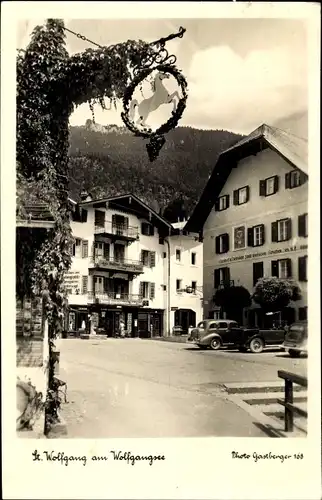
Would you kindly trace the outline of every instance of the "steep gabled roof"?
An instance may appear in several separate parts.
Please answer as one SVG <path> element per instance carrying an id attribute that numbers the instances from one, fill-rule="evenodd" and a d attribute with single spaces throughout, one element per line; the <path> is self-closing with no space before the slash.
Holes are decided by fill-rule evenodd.
<path id="1" fill-rule="evenodd" d="M 283 130 L 263 124 L 248 135 L 220 154 L 213 171 L 196 206 L 185 227 L 186 231 L 196 231 L 201 232 L 204 224 L 227 180 L 231 172 L 232 168 L 237 167 L 238 162 L 242 159 L 255 154 L 265 149 L 270 148 L 282 157 L 291 165 L 300 170 L 306 175 L 308 175 L 308 141 Z"/>
<path id="2" fill-rule="evenodd" d="M 108 197 L 96 200 L 87 201 L 79 203 L 79 206 L 85 208 L 89 206 L 103 207 L 107 203 L 112 207 L 116 209 L 118 208 L 125 211 L 136 214 L 140 217 L 149 219 L 151 216 L 151 222 L 153 218 L 156 227 L 161 226 L 166 229 L 169 234 L 172 230 L 172 224 L 165 219 L 154 210 L 146 204 L 135 195 L 130 193 L 128 194 L 120 195 L 112 197 Z"/>

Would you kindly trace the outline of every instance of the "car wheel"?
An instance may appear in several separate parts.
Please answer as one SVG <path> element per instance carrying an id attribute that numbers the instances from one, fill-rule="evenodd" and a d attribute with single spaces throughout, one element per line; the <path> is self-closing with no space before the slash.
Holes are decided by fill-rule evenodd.
<path id="1" fill-rule="evenodd" d="M 261 353 L 263 350 L 265 345 L 263 340 L 260 338 L 255 338 L 253 339 L 252 339 L 249 346 L 252 353 Z"/>
<path id="2" fill-rule="evenodd" d="M 246 350 L 248 350 L 246 346 L 239 346 L 238 348 L 239 352 L 240 352 L 244 353 L 248 351 Z"/>
<path id="3" fill-rule="evenodd" d="M 301 357 L 300 356 L 301 352 L 296 350 L 290 349 L 289 352 L 290 357 L 295 358 Z"/>
<path id="4" fill-rule="evenodd" d="M 216 350 L 220 349 L 221 345 L 222 345 L 220 339 L 218 338 L 213 338 L 211 341 L 210 345 L 211 349 Z"/>

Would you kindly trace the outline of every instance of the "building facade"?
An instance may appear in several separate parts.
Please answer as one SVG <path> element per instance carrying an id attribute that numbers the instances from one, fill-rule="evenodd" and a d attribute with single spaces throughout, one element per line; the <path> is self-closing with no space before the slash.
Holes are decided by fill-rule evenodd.
<path id="1" fill-rule="evenodd" d="M 175 321 L 173 307 L 177 307 L 173 301 L 172 264 L 174 257 L 172 253 L 172 238 L 178 238 L 182 249 L 190 248 L 194 236 L 180 235 L 180 231 L 151 209 L 134 195 L 127 195 L 93 201 L 90 197 L 78 204 L 74 204 L 71 224 L 74 241 L 72 252 L 72 266 L 66 277 L 69 308 L 66 327 L 70 332 L 85 328 L 93 333 L 100 332 L 111 336 L 123 330 L 129 335 L 146 337 L 170 334 Z M 191 308 L 198 320 L 201 314 L 200 297 L 196 294 L 189 294 Z M 195 273 L 199 281 L 202 270 L 202 261 L 199 266 L 195 266 Z M 189 268 L 189 280 L 191 275 Z"/>
<path id="2" fill-rule="evenodd" d="M 215 306 L 213 299 L 217 289 L 222 286 L 242 285 L 252 294 L 259 278 L 272 276 L 294 280 L 301 288 L 302 300 L 292 303 L 281 312 L 281 319 L 290 323 L 298 319 L 307 319 L 307 266 L 308 244 L 308 186 L 307 163 L 307 142 L 277 129 L 263 125 L 233 147 L 221 154 L 202 196 L 187 226 L 188 229 L 202 231 L 204 258 L 204 317 L 219 317 L 222 313 Z M 260 308 L 253 303 L 250 308 L 244 312 L 244 324 L 255 325 L 259 324 Z"/>

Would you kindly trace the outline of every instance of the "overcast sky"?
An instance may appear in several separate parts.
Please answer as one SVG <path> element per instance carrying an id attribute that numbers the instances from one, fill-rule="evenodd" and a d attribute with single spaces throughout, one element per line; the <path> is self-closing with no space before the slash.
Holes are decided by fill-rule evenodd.
<path id="1" fill-rule="evenodd" d="M 67 27 L 102 45 L 109 45 L 129 39 L 140 39 L 151 41 L 177 31 L 181 25 L 187 30 L 183 38 L 167 43 L 168 51 L 177 55 L 177 65 L 183 72 L 187 79 L 189 92 L 187 106 L 180 124 L 200 128 L 223 129 L 241 133 L 248 133 L 263 123 L 274 124 L 295 113 L 307 111 L 307 79 L 308 71 L 306 25 L 300 20 L 264 19 L 184 19 L 122 20 L 64 20 Z M 35 24 L 43 24 L 44 19 L 20 22 L 17 37 L 17 47 L 25 47 L 30 39 L 30 33 Z M 96 121 L 104 125 L 111 123 L 122 124 L 120 116 L 121 104 L 116 112 L 95 110 Z M 75 110 L 70 119 L 71 125 L 83 125 L 91 115 L 88 104 L 84 104 Z M 67 34 L 67 48 L 70 53 L 80 52 L 92 46 L 73 35 Z"/>

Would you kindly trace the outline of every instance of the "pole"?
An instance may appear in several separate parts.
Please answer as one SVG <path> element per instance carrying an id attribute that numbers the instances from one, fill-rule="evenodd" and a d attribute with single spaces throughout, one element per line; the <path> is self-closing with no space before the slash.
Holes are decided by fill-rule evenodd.
<path id="1" fill-rule="evenodd" d="M 171 299 L 171 292 L 170 288 L 171 280 L 170 281 L 171 275 L 171 271 L 170 266 L 171 262 L 170 257 L 170 243 L 166 237 L 164 240 L 167 244 L 168 250 L 168 273 L 167 294 L 167 299 L 168 297 L 167 304 L 167 335 L 170 336 L 170 323 L 171 303 L 170 305 Z"/>

